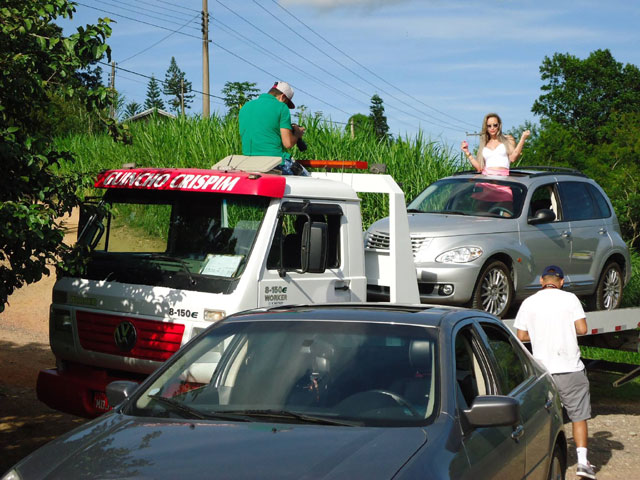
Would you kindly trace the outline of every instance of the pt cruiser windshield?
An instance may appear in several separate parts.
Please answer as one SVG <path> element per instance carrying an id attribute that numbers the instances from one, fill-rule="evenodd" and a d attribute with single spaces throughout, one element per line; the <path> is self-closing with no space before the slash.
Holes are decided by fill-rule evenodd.
<path id="1" fill-rule="evenodd" d="M 465 178 L 441 180 L 432 184 L 422 192 L 408 206 L 408 211 L 416 213 L 433 213 L 480 216 L 512 218 L 520 215 L 527 190 L 521 184 L 484 177 L 471 179 Z"/>

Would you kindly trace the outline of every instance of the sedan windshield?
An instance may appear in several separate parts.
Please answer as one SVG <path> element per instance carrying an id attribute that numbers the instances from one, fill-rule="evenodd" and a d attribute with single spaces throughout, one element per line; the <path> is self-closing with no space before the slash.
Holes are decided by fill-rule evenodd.
<path id="1" fill-rule="evenodd" d="M 437 373 L 436 330 L 422 327 L 353 322 L 295 321 L 257 321 L 222 324 L 200 338 L 180 356 L 174 359 L 166 371 L 137 397 L 127 413 L 144 416 L 222 419 L 233 421 L 257 421 L 335 425 L 403 426 L 430 423 L 435 414 L 438 392 Z"/>
<path id="2" fill-rule="evenodd" d="M 93 230 L 99 233 L 92 239 L 79 239 L 94 245 L 86 277 L 97 280 L 117 280 L 132 283 L 205 291 L 215 293 L 228 292 L 243 272 L 269 202 L 267 198 L 253 198 L 237 195 L 218 195 L 184 192 L 110 191 L 105 195 L 104 200 L 108 213 Z"/>
<path id="3" fill-rule="evenodd" d="M 510 218 L 517 217 L 521 214 L 526 191 L 525 187 L 517 183 L 489 178 L 455 178 L 438 181 L 432 184 L 419 194 L 408 206 L 408 210 L 414 213 L 433 213 Z"/>

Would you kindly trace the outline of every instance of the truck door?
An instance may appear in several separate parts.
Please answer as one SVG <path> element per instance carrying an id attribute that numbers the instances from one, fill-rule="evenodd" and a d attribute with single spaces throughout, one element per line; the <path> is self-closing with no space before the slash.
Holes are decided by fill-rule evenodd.
<path id="1" fill-rule="evenodd" d="M 288 201 L 283 203 L 266 262 L 259 279 L 258 306 L 265 307 L 288 304 L 333 303 L 351 302 L 349 267 L 343 253 L 348 240 L 348 235 L 342 209 L 339 204 Z M 325 253 L 326 257 L 326 267 L 323 272 L 315 273 L 304 271 L 302 257 L 305 247 L 302 233 L 306 224 L 321 225 L 326 231 Z"/>

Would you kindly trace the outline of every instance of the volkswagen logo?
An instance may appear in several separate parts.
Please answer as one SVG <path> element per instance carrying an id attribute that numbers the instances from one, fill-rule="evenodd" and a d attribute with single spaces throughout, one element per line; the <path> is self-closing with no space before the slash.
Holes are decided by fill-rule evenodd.
<path id="1" fill-rule="evenodd" d="M 134 325 L 128 321 L 124 321 L 117 325 L 114 331 L 114 340 L 116 345 L 120 350 L 124 352 L 128 352 L 132 350 L 136 343 L 137 339 L 137 332 Z"/>

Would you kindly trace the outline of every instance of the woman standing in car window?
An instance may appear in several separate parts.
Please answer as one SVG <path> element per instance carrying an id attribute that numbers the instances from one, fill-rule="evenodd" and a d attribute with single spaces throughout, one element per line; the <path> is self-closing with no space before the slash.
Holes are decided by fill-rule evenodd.
<path id="1" fill-rule="evenodd" d="M 517 145 L 514 138 L 510 135 L 504 135 L 502 132 L 502 122 L 498 114 L 494 113 L 488 113 L 484 118 L 480 138 L 480 142 L 477 157 L 470 153 L 467 140 L 462 142 L 461 148 L 475 169 L 485 175 L 509 175 L 510 164 L 516 161 L 521 154 L 525 141 L 531 135 L 529 130 L 524 131 Z"/>

